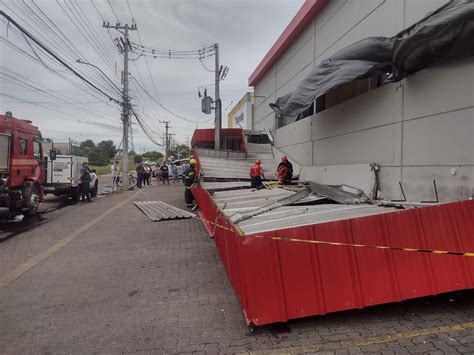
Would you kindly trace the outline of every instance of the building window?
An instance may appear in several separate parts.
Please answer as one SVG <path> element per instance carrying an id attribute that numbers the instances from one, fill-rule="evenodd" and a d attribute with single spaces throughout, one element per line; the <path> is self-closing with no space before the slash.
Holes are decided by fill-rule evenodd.
<path id="1" fill-rule="evenodd" d="M 23 138 L 20 138 L 19 141 L 19 154 L 22 155 L 27 155 L 27 139 Z"/>
<path id="2" fill-rule="evenodd" d="M 383 75 L 376 75 L 369 78 L 352 81 L 334 88 L 325 94 L 319 97 L 315 100 L 316 106 L 315 112 L 317 113 L 361 95 L 373 90 L 383 85 Z"/>

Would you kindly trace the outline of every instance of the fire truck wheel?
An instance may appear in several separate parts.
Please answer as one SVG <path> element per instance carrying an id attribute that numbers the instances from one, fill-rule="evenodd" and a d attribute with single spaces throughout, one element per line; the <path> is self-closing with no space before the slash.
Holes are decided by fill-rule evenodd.
<path id="1" fill-rule="evenodd" d="M 33 189 L 30 198 L 30 206 L 28 210 L 24 213 L 27 216 L 33 216 L 37 214 L 39 205 L 40 203 L 40 199 L 38 186 L 35 184 L 34 186 L 33 184 Z"/>

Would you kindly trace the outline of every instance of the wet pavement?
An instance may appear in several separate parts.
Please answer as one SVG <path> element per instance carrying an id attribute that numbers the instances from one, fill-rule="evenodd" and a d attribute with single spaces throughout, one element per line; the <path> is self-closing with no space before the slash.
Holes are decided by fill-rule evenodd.
<path id="1" fill-rule="evenodd" d="M 68 209 L 76 206 L 80 206 L 80 203 L 75 203 L 69 196 L 56 196 L 49 194 L 45 196 L 45 201 L 39 207 L 37 215 L 32 217 L 25 217 L 21 215 L 12 216 L 8 214 L 8 211 L 4 209 L 0 211 L 0 243 L 19 234 L 26 232 L 61 216 L 61 213 L 53 215 L 51 213 L 65 208 Z M 110 175 L 99 176 L 99 189 L 97 198 L 102 198 L 106 195 L 112 192 L 112 187 Z"/>

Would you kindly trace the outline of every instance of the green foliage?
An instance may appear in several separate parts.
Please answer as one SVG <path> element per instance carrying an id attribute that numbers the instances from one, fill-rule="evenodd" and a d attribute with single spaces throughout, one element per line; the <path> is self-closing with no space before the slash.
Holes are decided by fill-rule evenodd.
<path id="1" fill-rule="evenodd" d="M 137 154 L 134 158 L 134 162 L 137 164 L 139 164 L 143 162 L 143 160 L 142 156 L 138 155 Z"/>
<path id="2" fill-rule="evenodd" d="M 104 153 L 108 158 L 108 159 L 112 159 L 115 155 L 117 151 L 117 150 L 112 140 L 110 140 L 104 141 L 106 140 L 99 142 L 96 149 Z"/>
<path id="3" fill-rule="evenodd" d="M 72 154 L 82 156 L 86 156 L 91 164 L 98 166 L 108 165 L 113 157 L 116 155 L 117 150 L 112 140 L 105 140 L 100 142 L 96 145 L 92 140 L 88 139 L 88 140 L 81 142 L 79 147 L 73 147 Z"/>
<path id="4" fill-rule="evenodd" d="M 146 152 L 141 155 L 141 156 L 143 159 L 144 160 L 148 160 L 154 162 L 158 162 L 162 160 L 164 156 L 162 153 L 155 151 L 149 151 L 151 152 Z"/>
<path id="5" fill-rule="evenodd" d="M 179 144 L 173 149 L 169 151 L 169 156 L 173 156 L 174 161 L 175 160 L 188 158 L 191 156 L 191 152 L 188 146 L 187 146 L 183 144 Z"/>

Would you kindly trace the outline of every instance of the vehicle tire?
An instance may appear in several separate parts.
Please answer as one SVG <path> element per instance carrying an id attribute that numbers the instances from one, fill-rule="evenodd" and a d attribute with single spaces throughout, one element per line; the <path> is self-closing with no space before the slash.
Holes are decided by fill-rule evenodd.
<path id="1" fill-rule="evenodd" d="M 28 217 L 31 217 L 36 215 L 38 211 L 38 209 L 40 202 L 40 197 L 39 190 L 38 186 L 34 183 L 32 192 L 30 198 L 30 206 L 28 210 L 24 211 L 24 215 Z"/>
<path id="2" fill-rule="evenodd" d="M 71 196 L 74 203 L 75 203 L 79 202 L 81 194 L 81 190 L 79 186 L 78 186 L 74 188 L 73 187 Z"/>
<path id="3" fill-rule="evenodd" d="M 91 198 L 92 197 L 97 197 L 98 191 L 98 182 L 96 179 L 96 181 L 93 188 L 90 191 Z"/>

